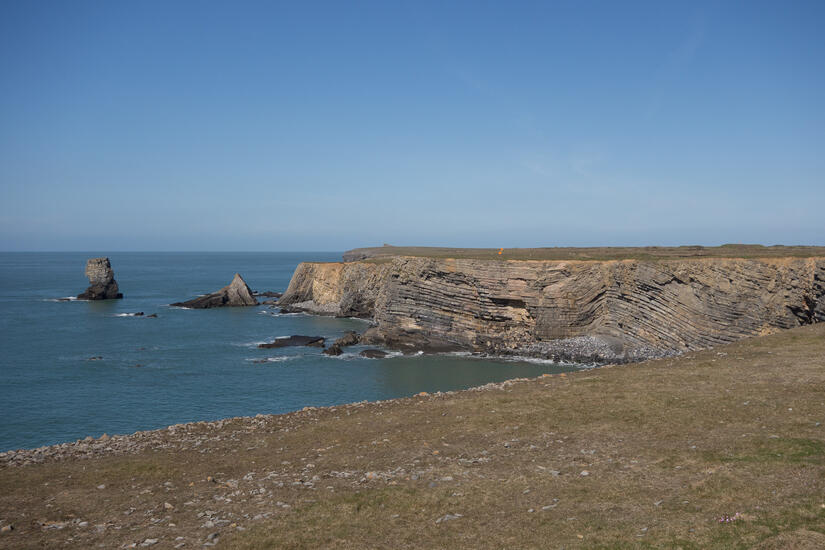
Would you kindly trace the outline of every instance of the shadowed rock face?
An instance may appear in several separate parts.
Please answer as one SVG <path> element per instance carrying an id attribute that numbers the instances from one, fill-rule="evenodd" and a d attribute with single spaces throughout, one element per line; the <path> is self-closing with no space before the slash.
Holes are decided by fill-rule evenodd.
<path id="1" fill-rule="evenodd" d="M 121 299 L 123 296 L 119 291 L 118 285 L 114 278 L 114 276 L 109 259 L 105 257 L 88 259 L 85 272 L 90 281 L 90 285 L 83 294 L 78 295 L 78 299 L 85 300 Z"/>
<path id="2" fill-rule="evenodd" d="M 399 349 L 447 350 L 452 349 L 589 361 L 630 361 L 705 348 L 746 337 L 825 320 L 825 257 L 750 259 L 706 258 L 650 261 L 643 260 L 579 261 L 509 261 L 396 257 L 383 262 L 307 263 L 299 265 L 280 304 L 335 315 L 369 317 L 377 324 L 364 335 L 362 343 L 382 344 Z"/>
<path id="3" fill-rule="evenodd" d="M 217 307 L 250 306 L 259 305 L 248 286 L 240 275 L 236 273 L 230 284 L 213 293 L 184 302 L 173 303 L 172 306 L 185 307 L 195 309 L 204 309 Z"/>

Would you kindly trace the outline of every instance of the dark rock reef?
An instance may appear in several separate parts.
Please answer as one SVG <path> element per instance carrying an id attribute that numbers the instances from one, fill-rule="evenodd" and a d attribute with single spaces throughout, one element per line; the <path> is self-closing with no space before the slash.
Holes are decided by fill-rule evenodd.
<path id="1" fill-rule="evenodd" d="M 325 340 L 323 337 L 317 336 L 294 335 L 284 338 L 279 338 L 270 343 L 263 343 L 258 345 L 258 348 L 265 349 L 278 348 L 294 346 L 300 346 L 323 347 Z"/>
<path id="2" fill-rule="evenodd" d="M 87 262 L 85 273 L 90 282 L 90 286 L 81 294 L 77 298 L 81 300 L 96 300 L 119 299 L 123 298 L 123 294 L 119 292 L 118 284 L 115 280 L 112 268 L 108 257 L 91 258 Z"/>
<path id="3" fill-rule="evenodd" d="M 323 353 L 327 355 L 334 356 L 339 356 L 343 354 L 343 351 L 340 345 L 334 342 L 329 348 L 324 349 Z"/>
<path id="4" fill-rule="evenodd" d="M 376 359 L 385 358 L 388 354 L 382 350 L 374 349 L 367 349 L 360 352 L 360 356 L 367 358 Z"/>
<path id="5" fill-rule="evenodd" d="M 189 308 L 194 309 L 205 309 L 219 307 L 229 307 L 252 306 L 258 305 L 257 301 L 240 274 L 236 273 L 230 284 L 213 293 L 206 295 L 184 302 L 179 302 L 171 304 L 172 306 Z"/>

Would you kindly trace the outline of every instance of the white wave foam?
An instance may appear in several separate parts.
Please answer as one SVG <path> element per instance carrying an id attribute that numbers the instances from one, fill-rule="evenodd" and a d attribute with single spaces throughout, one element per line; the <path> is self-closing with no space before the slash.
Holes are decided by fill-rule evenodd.
<path id="1" fill-rule="evenodd" d="M 273 356 L 275 357 L 257 358 L 247 358 L 246 361 L 257 363 L 276 363 L 288 361 L 297 358 L 296 356 Z"/>
<path id="2" fill-rule="evenodd" d="M 256 341 L 252 342 L 237 342 L 230 344 L 237 347 L 256 348 L 258 347 L 258 345 L 267 343 L 267 341 Z"/>

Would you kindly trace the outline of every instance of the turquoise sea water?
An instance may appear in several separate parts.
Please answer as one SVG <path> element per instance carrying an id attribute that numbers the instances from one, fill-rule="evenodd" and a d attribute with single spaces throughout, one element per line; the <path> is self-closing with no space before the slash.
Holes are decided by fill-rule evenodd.
<path id="1" fill-rule="evenodd" d="M 293 314 L 280 316 L 266 306 L 201 310 L 172 309 L 167 304 L 211 292 L 229 283 L 234 273 L 239 271 L 252 289 L 284 291 L 299 261 L 338 261 L 341 253 L 0 253 L 0 451 L 58 443 L 92 435 L 129 433 L 184 422 L 290 411 L 302 408 L 406 396 L 416 393 L 461 389 L 511 378 L 574 370 L 577 366 L 452 356 L 398 356 L 377 360 L 357 357 L 360 347 L 348 348 L 344 356 L 331 359 L 317 348 L 299 347 L 260 351 L 255 344 L 291 334 L 319 335 L 333 339 L 348 330 L 364 331 L 367 321 Z M 125 299 L 101 302 L 59 302 L 57 298 L 80 294 L 89 283 L 83 274 L 87 258 L 108 255 Z M 159 314 L 157 319 L 122 315 L 139 311 Z"/>

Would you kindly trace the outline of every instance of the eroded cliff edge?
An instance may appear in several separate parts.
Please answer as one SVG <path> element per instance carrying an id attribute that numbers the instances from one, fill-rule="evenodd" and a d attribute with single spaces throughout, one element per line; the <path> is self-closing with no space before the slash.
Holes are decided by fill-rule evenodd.
<path id="1" fill-rule="evenodd" d="M 402 256 L 341 263 L 300 263 L 280 303 L 315 313 L 370 318 L 376 326 L 367 333 L 367 341 L 407 350 L 462 350 L 579 360 L 630 361 L 710 347 L 746 337 L 825 320 L 825 257 L 744 259 L 696 258 L 651 261 L 641 260 L 581 261 L 453 259 Z"/>

